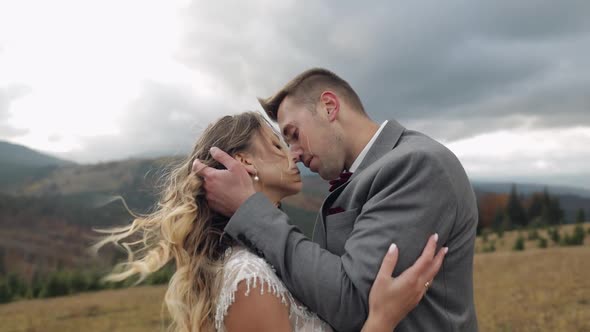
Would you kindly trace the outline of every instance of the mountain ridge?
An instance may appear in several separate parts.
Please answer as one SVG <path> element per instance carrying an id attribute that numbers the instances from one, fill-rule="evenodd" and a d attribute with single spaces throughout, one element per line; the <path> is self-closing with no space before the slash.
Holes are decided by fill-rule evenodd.
<path id="1" fill-rule="evenodd" d="M 56 157 L 46 153 L 32 149 L 23 145 L 13 143 L 5 141 L 0 141 L 0 164 L 6 164 L 30 167 L 60 166 L 69 165 L 76 165 L 74 162 Z"/>
<path id="2" fill-rule="evenodd" d="M 51 269 L 57 266 L 75 267 L 82 258 L 82 247 L 96 234 L 91 231 L 92 227 L 106 227 L 128 223 L 133 219 L 120 202 L 114 202 L 116 197 L 122 196 L 133 213 L 149 213 L 158 197 L 159 184 L 170 168 L 183 159 L 173 158 L 155 159 L 134 159 L 86 165 L 71 164 L 20 169 L 31 172 L 24 175 L 21 180 L 8 185 L 0 181 L 0 201 L 0 252 L 4 252 L 5 266 L 21 266 L 23 271 L 50 262 L 46 269 Z M 328 192 L 329 184 L 317 175 L 303 176 L 303 191 L 284 200 L 283 209 L 289 214 L 291 222 L 301 229 L 303 233 L 310 235 L 318 211 Z M 567 221 L 571 222 L 578 208 L 584 208 L 590 216 L 590 199 L 575 194 L 578 188 L 546 186 L 550 193 L 560 199 Z M 473 182 L 477 197 L 496 192 L 508 193 L 511 183 Z M 535 191 L 542 191 L 545 186 L 537 184 L 517 185 L 519 192 L 525 195 Z M 7 175 L 0 166 L 0 180 Z"/>

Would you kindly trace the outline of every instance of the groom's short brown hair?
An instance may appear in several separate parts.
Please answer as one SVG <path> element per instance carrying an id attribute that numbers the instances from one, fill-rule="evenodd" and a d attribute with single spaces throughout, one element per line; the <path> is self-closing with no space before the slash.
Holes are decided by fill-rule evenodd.
<path id="1" fill-rule="evenodd" d="M 277 121 L 277 115 L 279 106 L 284 99 L 288 96 L 294 97 L 296 101 L 305 104 L 313 112 L 315 112 L 315 106 L 322 92 L 326 89 L 332 89 L 342 97 L 355 110 L 365 114 L 364 108 L 360 99 L 356 93 L 347 82 L 332 72 L 323 68 L 312 68 L 298 75 L 290 81 L 280 90 L 272 96 L 267 98 L 258 98 L 259 102 L 266 113 L 273 121 Z"/>

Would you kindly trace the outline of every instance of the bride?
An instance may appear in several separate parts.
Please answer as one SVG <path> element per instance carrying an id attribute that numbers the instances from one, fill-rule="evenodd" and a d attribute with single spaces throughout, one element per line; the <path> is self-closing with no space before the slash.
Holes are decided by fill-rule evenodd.
<path id="1" fill-rule="evenodd" d="M 170 331 L 196 331 L 332 331 L 331 327 L 294 298 L 268 263 L 222 233 L 228 219 L 216 213 L 208 207 L 201 179 L 192 172 L 192 163 L 197 158 L 209 167 L 222 168 L 210 155 L 209 150 L 212 146 L 219 147 L 242 163 L 251 173 L 256 190 L 263 193 L 280 208 L 281 200 L 299 192 L 302 187 L 301 177 L 287 149 L 267 121 L 259 113 L 248 112 L 224 117 L 209 126 L 196 143 L 192 153 L 169 174 L 154 212 L 137 218 L 128 226 L 98 231 L 109 234 L 92 247 L 96 251 L 108 242 L 122 245 L 128 250 L 129 260 L 116 266 L 112 273 L 104 278 L 108 281 L 120 281 L 138 275 L 137 284 L 173 259 L 176 269 L 169 283 L 164 300 L 171 318 Z M 440 268 L 445 253 L 442 249 L 435 257 L 436 236 L 432 236 L 418 261 L 398 277 L 391 278 L 399 252 L 394 245 L 388 250 L 369 296 L 369 314 L 363 332 L 392 331 L 399 321 L 417 305 L 426 290 L 414 282 L 419 276 L 424 280 L 432 280 Z"/>

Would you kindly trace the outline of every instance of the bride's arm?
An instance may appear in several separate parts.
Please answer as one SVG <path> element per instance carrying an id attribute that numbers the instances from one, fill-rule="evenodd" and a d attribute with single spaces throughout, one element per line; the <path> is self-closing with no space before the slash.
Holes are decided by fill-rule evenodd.
<path id="1" fill-rule="evenodd" d="M 235 301 L 231 305 L 224 320 L 225 327 L 228 332 L 242 331 L 246 332 L 285 331 L 291 331 L 289 316 L 289 309 L 287 305 L 281 302 L 281 299 L 271 292 L 260 293 L 257 288 L 252 288 L 248 295 L 247 281 L 241 281 L 235 293 Z M 265 284 L 259 284 L 258 287 L 265 287 Z"/>
<path id="2" fill-rule="evenodd" d="M 371 332 L 392 331 L 397 325 L 419 302 L 427 291 L 426 282 L 431 283 L 441 267 L 448 248 L 442 248 L 435 256 L 437 235 L 433 235 L 429 240 L 421 255 L 415 263 L 396 278 L 392 276 L 399 254 L 399 250 L 394 244 L 390 247 L 384 258 L 369 295 L 369 313 L 368 318 L 363 327 L 362 332 Z"/>

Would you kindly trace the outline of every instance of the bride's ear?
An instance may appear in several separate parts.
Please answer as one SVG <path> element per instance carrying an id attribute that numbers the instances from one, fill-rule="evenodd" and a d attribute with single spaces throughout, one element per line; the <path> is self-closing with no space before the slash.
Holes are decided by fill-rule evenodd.
<path id="1" fill-rule="evenodd" d="M 234 158 L 243 165 L 249 174 L 253 176 L 257 173 L 256 169 L 253 163 L 252 164 L 253 159 L 251 155 L 247 153 L 237 153 Z"/>

